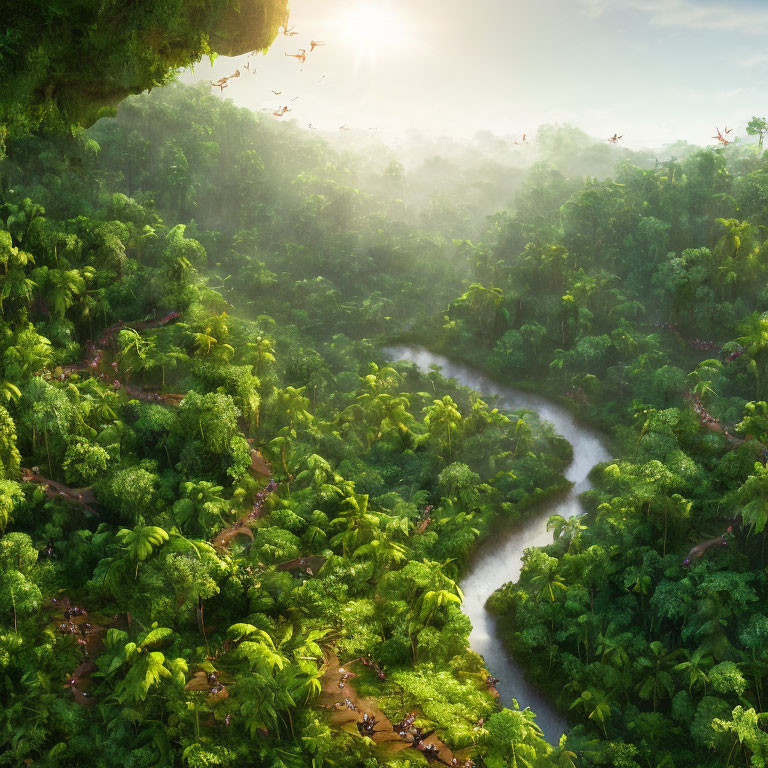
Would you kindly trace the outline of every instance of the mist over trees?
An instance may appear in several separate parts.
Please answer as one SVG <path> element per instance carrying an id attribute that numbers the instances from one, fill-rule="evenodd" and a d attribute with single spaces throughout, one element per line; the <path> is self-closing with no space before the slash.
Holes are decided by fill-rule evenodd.
<path id="1" fill-rule="evenodd" d="M 716 149 L 678 144 L 659 154 L 613 146 L 566 125 L 544 126 L 522 146 L 485 132 L 466 143 L 422 136 L 394 149 L 372 138 L 331 139 L 232 105 L 201 86 L 168 85 L 122 101 L 114 116 L 79 130 L 125 94 L 165 83 L 167 71 L 210 52 L 267 46 L 285 17 L 278 2 L 244 4 L 263 20 L 256 37 L 238 41 L 227 4 L 134 5 L 93 33 L 88 66 L 78 68 L 80 23 L 68 7 L 16 11 L 3 44 L 11 78 L 1 98 L 5 153 L 0 166 L 0 766 L 414 766 L 436 761 L 465 766 L 761 766 L 768 758 L 765 704 L 768 415 L 768 156 L 763 151 L 766 119 L 754 117 L 744 139 Z M 439 373 L 386 358 L 390 343 L 424 345 L 518 387 L 545 393 L 606 433 L 614 458 L 595 468 L 583 518 L 552 517 L 553 544 L 526 550 L 520 580 L 497 591 L 489 602 L 509 650 L 570 723 L 560 743 L 546 742 L 530 709 L 501 707 L 483 659 L 471 649 L 460 584 L 478 545 L 565 490 L 572 447 L 532 410 L 510 411 Z"/>

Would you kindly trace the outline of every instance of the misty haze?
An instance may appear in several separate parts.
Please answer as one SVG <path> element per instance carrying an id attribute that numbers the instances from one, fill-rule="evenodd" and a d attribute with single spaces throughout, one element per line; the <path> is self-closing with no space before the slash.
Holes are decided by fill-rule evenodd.
<path id="1" fill-rule="evenodd" d="M 287 0 L 86 0 L 40 4 L 6 0 L 0 33 L 0 766 L 166 768 L 400 768 L 447 765 L 462 768 L 759 768 L 768 764 L 768 578 L 768 119 L 763 88 L 768 9 L 758 0 L 584 0 L 520 1 Z"/>

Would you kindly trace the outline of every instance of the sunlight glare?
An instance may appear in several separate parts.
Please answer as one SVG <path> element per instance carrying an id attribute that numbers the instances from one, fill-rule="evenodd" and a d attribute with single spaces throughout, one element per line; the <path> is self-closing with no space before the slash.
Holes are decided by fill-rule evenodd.
<path id="1" fill-rule="evenodd" d="M 379 0 L 361 0 L 349 8 L 340 20 L 340 27 L 343 35 L 356 43 L 359 47 L 371 50 L 381 46 L 391 46 L 403 43 L 405 39 L 405 30 L 401 19 L 386 5 Z"/>

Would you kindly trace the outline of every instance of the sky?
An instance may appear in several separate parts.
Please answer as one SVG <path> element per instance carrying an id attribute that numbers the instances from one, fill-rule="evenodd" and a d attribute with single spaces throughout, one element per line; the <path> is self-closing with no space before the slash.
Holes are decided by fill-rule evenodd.
<path id="1" fill-rule="evenodd" d="M 206 60 L 180 76 L 183 82 L 217 79 L 241 68 L 241 77 L 231 80 L 221 96 L 274 119 L 295 120 L 308 130 L 370 132 L 380 140 L 399 139 L 415 130 L 433 137 L 468 139 L 483 129 L 507 137 L 533 136 L 542 123 L 569 123 L 602 140 L 618 132 L 627 146 L 657 148 L 680 140 L 709 145 L 717 127 L 727 126 L 742 136 L 749 117 L 768 113 L 768 98 L 763 83 L 768 72 L 768 0 L 445 0 L 292 0 L 290 24 L 298 34 L 288 37 L 281 33 L 267 54 L 217 59 L 212 67 Z M 325 42 L 310 53 L 304 65 L 286 55 L 309 49 L 312 40 Z M 283 118 L 273 117 L 271 113 L 284 105 L 291 109 Z"/>

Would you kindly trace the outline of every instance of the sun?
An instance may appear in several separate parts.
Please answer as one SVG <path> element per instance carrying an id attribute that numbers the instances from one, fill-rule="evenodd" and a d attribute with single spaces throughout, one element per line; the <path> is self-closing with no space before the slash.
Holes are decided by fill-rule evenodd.
<path id="1" fill-rule="evenodd" d="M 361 48 L 373 50 L 379 47 L 399 45 L 405 41 L 405 27 L 402 21 L 394 11 L 383 0 L 359 0 L 340 17 L 340 31 L 350 42 L 354 42 Z"/>

